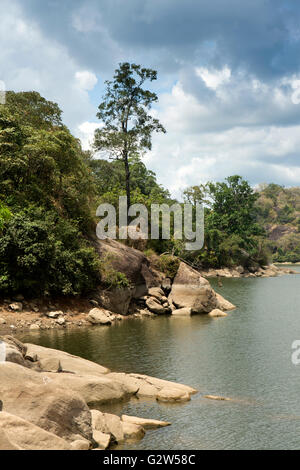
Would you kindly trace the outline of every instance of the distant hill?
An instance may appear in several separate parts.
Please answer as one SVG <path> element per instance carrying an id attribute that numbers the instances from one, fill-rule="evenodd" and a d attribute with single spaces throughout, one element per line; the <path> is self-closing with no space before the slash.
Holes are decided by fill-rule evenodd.
<path id="1" fill-rule="evenodd" d="M 274 184 L 268 185 L 260 185 L 259 190 L 260 196 L 257 202 L 258 221 L 266 230 L 273 256 L 275 262 L 300 262 L 300 187 L 286 188 L 282 186 Z"/>

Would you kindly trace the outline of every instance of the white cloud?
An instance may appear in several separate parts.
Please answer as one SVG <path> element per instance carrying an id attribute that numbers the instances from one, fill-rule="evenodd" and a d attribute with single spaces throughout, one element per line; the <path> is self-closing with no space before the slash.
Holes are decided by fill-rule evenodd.
<path id="1" fill-rule="evenodd" d="M 298 151 L 300 147 L 300 138 L 299 107 L 294 105 L 291 99 L 292 87 L 285 88 L 279 83 L 274 83 L 272 87 L 261 82 L 240 78 L 232 77 L 237 86 L 234 94 L 230 87 L 222 85 L 222 97 L 214 93 L 208 100 L 187 92 L 184 88 L 184 83 L 179 82 L 174 85 L 170 93 L 162 95 L 160 101 L 160 109 L 156 109 L 156 115 L 168 130 L 166 135 L 154 136 L 152 152 L 147 155 L 146 162 L 151 169 L 157 172 L 160 182 L 169 188 L 174 196 L 179 197 L 186 186 L 204 183 L 210 180 L 221 180 L 232 174 L 239 174 L 250 180 L 253 185 L 259 182 L 275 182 L 288 185 L 299 184 L 300 162 Z M 287 125 L 280 124 L 281 120 L 286 121 Z"/>
<path id="2" fill-rule="evenodd" d="M 91 149 L 93 141 L 94 135 L 94 133 L 96 129 L 101 127 L 101 123 L 91 122 L 87 121 L 82 123 L 77 127 L 76 132 L 76 136 L 81 139 L 83 150 L 87 150 Z"/>
<path id="3" fill-rule="evenodd" d="M 0 67 L 1 74 L 0 79 L 5 82 L 7 90 L 22 91 L 34 90 L 40 92 L 45 98 L 57 102 L 63 111 L 64 122 L 74 130 L 80 122 L 90 119 L 90 115 L 96 115 L 96 110 L 89 100 L 88 91 L 79 85 L 76 74 L 80 68 L 63 45 L 48 38 L 34 21 L 24 17 L 22 9 L 16 1 L 1 0 L 1 18 L 0 41 L 1 46 Z M 89 76 L 85 81 L 85 85 L 91 85 L 95 78 Z"/>
<path id="4" fill-rule="evenodd" d="M 215 90 L 221 85 L 229 81 L 231 76 L 231 71 L 227 66 L 220 70 L 212 69 L 210 70 L 206 68 L 202 67 L 196 67 L 195 71 L 198 76 L 203 80 L 208 88 L 211 88 Z"/>
<path id="5" fill-rule="evenodd" d="M 95 74 L 91 72 L 87 71 L 79 71 L 75 73 L 75 78 L 80 88 L 84 90 L 92 90 L 95 86 L 97 84 L 98 80 Z"/>

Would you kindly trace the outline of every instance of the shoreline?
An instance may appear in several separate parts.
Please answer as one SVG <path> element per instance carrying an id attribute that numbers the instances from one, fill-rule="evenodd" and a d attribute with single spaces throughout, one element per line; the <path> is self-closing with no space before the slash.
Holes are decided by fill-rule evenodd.
<path id="1" fill-rule="evenodd" d="M 101 411 L 101 406 L 143 398 L 156 400 L 157 402 L 182 404 L 191 400 L 191 396 L 199 392 L 195 389 L 189 386 L 141 374 L 114 372 L 101 365 L 63 351 L 30 344 L 24 344 L 9 335 L 0 338 L 5 347 L 5 361 L 0 362 L 0 450 L 105 450 L 128 441 L 135 442 L 143 438 L 148 429 L 157 429 L 171 425 L 171 423 L 148 418 L 124 415 L 120 416 Z"/>
<path id="2" fill-rule="evenodd" d="M 135 303 L 126 315 L 118 314 L 102 307 L 96 300 L 79 298 L 53 299 L 43 299 L 25 300 L 23 296 L 17 296 L 0 302 L 0 334 L 11 334 L 28 331 L 47 331 L 56 329 L 61 330 L 68 328 L 89 328 L 98 325 L 108 325 L 130 319 L 152 317 L 156 317 L 158 313 L 151 311 L 144 303 L 143 305 Z M 265 268 L 260 268 L 256 273 L 242 272 L 237 268 L 228 268 L 203 270 L 197 273 L 204 278 L 210 279 L 213 278 L 258 278 L 275 277 L 300 273 L 291 269 L 278 267 L 273 264 Z M 97 310 L 101 310 L 102 314 L 99 319 L 96 314 L 96 320 L 91 313 Z M 222 310 L 230 310 L 234 308 L 229 302 Z M 157 300 L 157 293 L 154 293 L 154 299 Z M 143 296 L 143 303 L 147 296 Z"/>

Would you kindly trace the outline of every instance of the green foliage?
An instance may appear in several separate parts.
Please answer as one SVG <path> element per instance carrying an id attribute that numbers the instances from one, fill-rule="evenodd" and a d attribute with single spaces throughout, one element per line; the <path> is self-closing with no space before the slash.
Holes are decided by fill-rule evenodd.
<path id="1" fill-rule="evenodd" d="M 125 172 L 125 184 L 128 201 L 128 206 L 130 205 L 131 193 L 131 177 L 129 165 L 129 159 L 135 158 L 136 159 L 140 158 L 142 152 L 151 149 L 151 138 L 153 132 L 165 132 L 164 127 L 149 112 L 153 103 L 157 102 L 158 99 L 156 94 L 142 87 L 147 80 L 151 82 L 157 79 L 157 72 L 151 69 L 143 68 L 140 65 L 125 63 L 119 64 L 119 68 L 115 70 L 115 74 L 112 81 L 106 81 L 106 93 L 101 104 L 97 116 L 105 126 L 95 131 L 95 140 L 94 145 L 96 150 L 107 154 L 114 159 L 121 160 L 124 166 Z"/>
<path id="2" fill-rule="evenodd" d="M 6 104 L 0 107 L 0 198 L 6 202 L 0 205 L 0 291 L 6 293 L 21 291 L 32 295 L 53 294 L 75 295 L 87 292 L 100 282 L 100 268 L 95 252 L 83 238 L 83 234 L 87 235 L 93 225 L 91 207 L 95 192 L 92 174 L 88 166 L 86 153 L 82 151 L 79 141 L 73 137 L 61 120 L 61 112 L 57 104 L 48 101 L 35 92 L 14 93 L 8 91 Z"/>
<path id="3" fill-rule="evenodd" d="M 277 262 L 300 262 L 300 256 L 300 187 L 288 188 L 274 184 L 260 186 L 258 193 L 259 197 L 256 204 L 257 212 L 257 221 L 265 228 L 268 235 L 270 248 L 273 254 L 273 260 Z"/>
<path id="4" fill-rule="evenodd" d="M 8 222 L 12 215 L 9 209 L 0 201 L 0 233 L 2 232 L 4 228 L 6 223 Z"/>
<path id="5" fill-rule="evenodd" d="M 168 255 L 161 255 L 159 258 L 158 265 L 159 269 L 164 273 L 171 279 L 174 279 L 177 273 L 179 267 L 180 261 L 176 256 Z"/>
<path id="6" fill-rule="evenodd" d="M 21 292 L 31 295 L 45 295 L 52 294 L 77 295 L 88 291 L 100 283 L 100 265 L 93 249 L 89 247 L 74 224 L 62 218 L 54 211 L 45 212 L 41 207 L 31 207 L 12 216 L 6 224 L 4 231 L 0 239 L 0 291 L 7 293 Z"/>
<path id="7" fill-rule="evenodd" d="M 182 255 L 194 263 L 206 267 L 216 267 L 241 265 L 248 267 L 254 264 L 267 264 L 268 252 L 267 247 L 262 242 L 264 238 L 264 229 L 256 222 L 256 208 L 255 204 L 259 196 L 253 190 L 247 181 L 243 180 L 239 175 L 227 177 L 224 182 L 210 183 L 189 188 L 184 193 L 185 200 L 194 203 L 204 203 L 205 207 L 205 242 L 204 249 L 196 253 L 183 253 Z"/>

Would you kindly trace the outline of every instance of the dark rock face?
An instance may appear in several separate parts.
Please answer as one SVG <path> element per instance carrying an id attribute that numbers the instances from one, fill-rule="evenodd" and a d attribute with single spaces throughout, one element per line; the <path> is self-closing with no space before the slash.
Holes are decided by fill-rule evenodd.
<path id="1" fill-rule="evenodd" d="M 143 253 L 133 248 L 111 239 L 103 241 L 98 241 L 97 248 L 101 258 L 105 258 L 114 270 L 124 273 L 131 284 L 131 288 L 115 289 L 108 291 L 99 291 L 98 298 L 102 306 L 116 313 L 126 315 L 128 312 L 129 306 L 132 299 L 141 297 L 146 294 L 149 288 L 153 287 L 160 286 L 163 278 L 163 276 L 152 268 L 148 259 Z"/>

